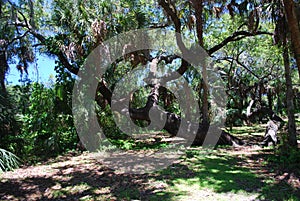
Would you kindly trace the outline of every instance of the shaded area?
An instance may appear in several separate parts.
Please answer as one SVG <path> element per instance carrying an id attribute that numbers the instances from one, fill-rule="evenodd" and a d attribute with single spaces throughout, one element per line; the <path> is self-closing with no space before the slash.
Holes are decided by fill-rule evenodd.
<path id="1" fill-rule="evenodd" d="M 3 178 L 1 179 L 0 188 L 0 200 L 109 200 L 132 200 L 130 199 L 146 200 L 152 196 L 156 197 L 155 193 L 162 191 L 165 187 L 160 184 L 159 182 L 154 184 L 149 183 L 147 174 L 140 175 L 126 174 L 121 174 L 114 171 L 103 166 L 87 154 L 86 155 L 70 158 L 65 158 L 65 161 L 33 167 L 29 167 L 25 169 L 19 169 L 14 172 L 9 172 L 4 175 L 9 179 Z M 170 199 L 171 194 L 163 191 L 163 195 L 166 199 Z"/>
<path id="2" fill-rule="evenodd" d="M 199 148 L 188 150 L 181 160 L 164 170 L 153 173 L 137 175 L 131 174 L 124 174 L 107 168 L 92 158 L 90 154 L 85 154 L 78 156 L 59 157 L 56 161 L 34 167 L 28 167 L 3 174 L 0 185 L 0 200 L 135 200 L 217 200 L 221 199 L 246 200 L 297 200 L 300 196 L 299 185 L 294 182 L 299 182 L 299 177 L 295 174 L 291 172 L 278 172 L 268 161 L 269 154 L 274 154 L 272 149 L 262 149 L 248 146 L 237 149 L 225 148 L 210 151 Z"/>
<path id="3" fill-rule="evenodd" d="M 166 170 L 162 171 L 160 176 L 157 177 L 160 179 L 166 180 L 171 189 L 177 192 L 174 200 L 180 199 L 187 200 L 201 200 L 215 197 L 219 194 L 222 194 L 223 199 L 230 199 L 234 198 L 238 200 L 241 196 L 243 200 L 248 199 L 254 199 L 259 193 L 264 185 L 264 180 L 256 175 L 247 168 L 239 166 L 241 163 L 245 163 L 244 159 L 228 155 L 227 153 L 218 153 L 219 151 L 210 152 L 194 150 L 187 152 L 187 155 L 183 162 L 172 166 Z M 212 195 L 200 195 L 195 196 L 191 189 L 197 190 L 206 189 L 211 190 L 216 194 Z"/>

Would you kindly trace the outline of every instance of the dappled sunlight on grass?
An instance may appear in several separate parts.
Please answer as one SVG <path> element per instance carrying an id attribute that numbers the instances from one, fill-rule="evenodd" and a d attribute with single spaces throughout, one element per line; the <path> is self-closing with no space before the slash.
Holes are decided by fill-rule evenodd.
<path id="1" fill-rule="evenodd" d="M 183 158 L 183 162 L 172 166 L 160 173 L 169 179 L 167 182 L 170 187 L 171 191 L 177 192 L 181 192 L 181 197 L 189 197 L 191 187 L 197 191 L 210 191 L 214 194 L 225 193 L 230 193 L 230 195 L 237 194 L 238 197 L 241 194 L 247 197 L 257 196 L 257 193 L 252 193 L 258 191 L 262 186 L 261 180 L 253 173 L 252 174 L 248 168 L 238 167 L 236 158 L 227 155 L 214 152 L 211 153 L 194 151 L 194 155 L 192 157 L 190 153 L 186 155 L 190 156 Z"/>
<path id="2" fill-rule="evenodd" d="M 295 175 L 285 173 L 280 175 L 276 175 L 274 168 L 268 166 L 269 164 L 268 157 L 274 154 L 273 149 L 258 149 L 249 147 L 248 149 L 221 148 L 214 150 L 207 150 L 200 148 L 190 148 L 182 158 L 174 164 L 163 170 L 152 173 L 137 175 L 125 173 L 119 173 L 104 166 L 93 158 L 91 154 L 85 153 L 79 156 L 62 158 L 58 158 L 57 162 L 53 161 L 37 166 L 18 169 L 13 172 L 6 173 L 1 176 L 0 191 L 0 199 L 3 200 L 155 200 L 173 201 L 182 200 L 186 201 L 193 200 L 266 200 L 296 200 L 300 197 L 299 190 L 292 186 L 292 182 L 298 181 Z"/>
<path id="3" fill-rule="evenodd" d="M 216 150 L 212 152 L 207 152 L 201 149 L 188 152 L 181 163 L 176 164 L 161 172 L 159 178 L 165 181 L 169 187 L 167 190 L 174 193 L 174 200 L 259 200 L 299 200 L 296 198 L 300 197 L 299 191 L 287 183 L 274 178 L 273 174 L 269 173 L 269 169 L 265 166 L 261 164 L 261 154 L 263 153 L 267 156 L 272 153 L 268 149 L 255 152 L 253 153 L 258 155 L 252 159 L 252 154 L 237 154 L 240 152 L 233 154 L 224 150 Z"/>
<path id="4" fill-rule="evenodd" d="M 241 126 L 237 127 L 227 128 L 226 131 L 237 137 L 241 139 L 248 144 L 257 144 L 263 140 L 263 137 L 265 132 L 266 124 L 255 124 L 257 125 L 247 126 Z"/>
<path id="5" fill-rule="evenodd" d="M 227 129 L 227 131 L 235 135 L 236 136 L 246 136 L 250 134 L 251 135 L 262 135 L 264 134 L 266 125 L 260 124 L 261 125 L 250 126 L 246 126 L 234 127 L 230 130 L 231 129 Z"/>

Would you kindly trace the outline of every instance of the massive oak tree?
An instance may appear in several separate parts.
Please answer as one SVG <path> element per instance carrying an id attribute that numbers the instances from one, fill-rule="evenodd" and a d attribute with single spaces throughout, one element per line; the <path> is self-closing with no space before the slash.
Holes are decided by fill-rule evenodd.
<path id="1" fill-rule="evenodd" d="M 13 22 L 15 27 L 23 29 L 23 34 L 29 34 L 39 42 L 35 45 L 41 47 L 41 51 L 51 55 L 55 55 L 60 64 L 67 73 L 77 75 L 80 68 L 91 51 L 105 40 L 111 37 L 129 30 L 143 28 L 163 28 L 170 29 L 179 34 L 189 34 L 193 41 L 201 46 L 212 57 L 219 54 L 221 50 L 232 42 L 239 41 L 249 37 L 253 37 L 261 35 L 271 35 L 266 31 L 260 29 L 260 20 L 259 5 L 246 1 L 234 1 L 226 2 L 195 0 L 182 2 L 178 1 L 160 0 L 151 4 L 141 1 L 126 1 L 112 2 L 91 0 L 87 1 L 78 1 L 71 3 L 65 0 L 52 1 L 50 17 L 40 19 L 34 18 L 32 4 L 28 4 L 27 15 L 21 12 L 26 12 L 16 5 L 14 7 L 18 12 L 18 21 Z M 111 105 L 112 97 L 112 91 L 116 81 L 114 76 L 119 73 L 121 77 L 133 70 L 137 65 L 150 63 L 158 58 L 150 56 L 149 51 L 140 51 L 131 53 L 113 64 L 111 73 L 103 76 L 97 87 L 98 91 L 96 99 L 100 105 L 104 103 L 99 99 L 104 99 L 105 104 Z M 201 122 L 194 122 L 193 125 L 199 128 L 194 144 L 201 145 L 206 135 L 210 124 L 209 113 L 209 92 L 206 77 L 206 69 L 204 68 L 198 83 L 199 97 L 201 104 Z M 233 18 L 238 16 L 240 26 L 214 44 L 205 44 L 205 30 L 208 20 L 218 23 L 218 20 L 222 14 L 228 14 Z M 145 106 L 141 108 L 129 108 L 131 119 L 149 121 L 149 112 L 151 108 L 157 107 L 159 99 L 161 87 L 153 85 Z M 166 57 L 158 57 L 167 64 L 177 59 L 181 60 L 179 68 L 174 71 L 183 76 L 188 73 L 193 66 L 183 59 L 172 55 L 166 55 Z M 167 122 L 164 129 L 173 135 L 175 135 L 182 120 L 181 117 L 171 112 L 167 112 Z M 240 140 L 223 131 L 218 144 L 243 144 Z M 176 42 L 181 51 L 190 51 L 183 42 L 181 37 L 177 37 Z M 130 62 L 130 68 L 120 69 L 122 62 Z M 45 23 L 42 27 L 37 27 L 43 23 Z M 220 36 L 224 33 L 220 29 Z"/>

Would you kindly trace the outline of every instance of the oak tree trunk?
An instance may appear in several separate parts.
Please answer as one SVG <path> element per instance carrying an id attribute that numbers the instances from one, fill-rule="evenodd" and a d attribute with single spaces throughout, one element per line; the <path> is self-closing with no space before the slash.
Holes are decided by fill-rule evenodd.
<path id="1" fill-rule="evenodd" d="M 294 113 L 293 94 L 292 83 L 290 66 L 289 57 L 288 46 L 287 48 L 286 40 L 283 40 L 283 56 L 285 73 L 286 85 L 286 100 L 287 104 L 288 120 L 288 141 L 291 146 L 297 146 L 296 131 L 295 120 Z"/>
<path id="2" fill-rule="evenodd" d="M 203 90 L 202 97 L 202 124 L 208 126 L 209 124 L 209 119 L 208 96 L 208 90 L 207 73 L 207 69 L 205 63 L 202 67 L 202 86 Z M 202 47 L 204 46 L 203 35 L 203 1 L 201 0 L 193 0 L 192 3 L 195 10 L 196 24 L 196 30 L 197 34 L 198 44 Z"/>
<path id="3" fill-rule="evenodd" d="M 300 78 L 300 30 L 298 22 L 297 15 L 295 8 L 295 4 L 293 0 L 282 0 L 282 3 L 285 9 L 285 16 L 287 21 L 291 36 L 291 40 L 293 48 L 294 54 L 295 59 L 297 64 L 299 76 Z"/>

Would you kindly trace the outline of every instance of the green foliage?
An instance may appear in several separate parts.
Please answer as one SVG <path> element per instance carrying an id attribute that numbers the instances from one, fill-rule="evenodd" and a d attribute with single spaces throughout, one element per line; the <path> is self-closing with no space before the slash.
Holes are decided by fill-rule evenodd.
<path id="1" fill-rule="evenodd" d="M 233 126 L 242 126 L 243 124 L 242 119 L 238 118 L 237 118 L 240 113 L 241 113 L 239 109 L 229 108 L 231 107 L 229 107 L 226 113 L 226 120 L 225 125 L 228 126 L 232 127 Z"/>
<path id="2" fill-rule="evenodd" d="M 5 136 L 11 134 L 17 129 L 16 127 L 16 123 L 14 118 L 15 114 L 15 111 L 11 104 L 12 99 L 11 95 L 5 93 L 5 94 L 0 91 L 0 139 Z"/>
<path id="3" fill-rule="evenodd" d="M 10 171 L 18 167 L 20 162 L 20 160 L 17 156 L 10 152 L 4 149 L 0 149 L 0 173 L 4 171 Z"/>
<path id="4" fill-rule="evenodd" d="M 122 135 L 120 130 L 116 128 L 116 125 L 110 108 L 108 105 L 103 108 L 98 107 L 97 110 L 98 121 L 100 126 L 101 126 L 102 130 L 106 137 L 116 139 L 124 137 L 127 138 L 123 135 Z"/>
<path id="5" fill-rule="evenodd" d="M 279 145 L 275 150 L 275 151 L 274 155 L 270 155 L 268 159 L 268 161 L 279 168 L 279 169 L 296 171 L 300 174 L 299 168 L 300 160 L 300 152 L 298 148 L 292 147 L 288 144 L 287 136 L 286 134 L 282 134 L 281 136 L 281 140 Z"/>
<path id="6" fill-rule="evenodd" d="M 22 93 L 21 97 L 15 96 L 15 100 L 18 106 L 17 111 L 18 111 L 17 118 L 20 129 L 20 133 L 17 135 L 8 136 L 4 139 L 7 143 L 6 147 L 16 152 L 21 157 L 37 156 L 42 158 L 51 156 L 72 149 L 76 148 L 77 140 L 76 130 L 73 125 L 73 119 L 69 111 L 59 109 L 66 109 L 62 107 L 58 107 L 57 101 L 61 101 L 60 97 L 56 96 L 57 92 L 54 87 L 46 88 L 43 84 L 35 83 L 21 86 L 17 86 L 11 89 L 11 92 Z"/>
<path id="7" fill-rule="evenodd" d="M 157 149 L 161 149 L 165 148 L 169 146 L 167 142 L 153 141 L 136 141 L 133 139 L 121 140 L 123 139 L 120 139 L 116 140 L 110 140 L 111 143 L 120 149 L 127 150 L 146 150 Z"/>
<path id="8" fill-rule="evenodd" d="M 251 99 L 260 100 L 260 105 L 253 105 L 253 108 L 259 108 L 260 106 L 272 108 L 273 111 L 280 114 L 284 114 L 285 110 L 284 104 L 285 100 L 285 84 L 283 63 L 281 49 L 273 45 L 273 41 L 271 35 L 258 35 L 260 36 L 248 37 L 241 40 L 230 42 L 215 54 L 215 64 L 220 71 L 223 80 L 226 84 L 226 92 L 228 96 L 227 109 L 228 117 L 226 121 L 227 125 L 241 125 L 245 119 L 246 110 Z M 243 20 L 243 17 L 236 16 L 233 18 L 228 14 L 224 14 L 220 18 L 207 22 L 205 42 L 208 48 L 213 46 L 219 43 L 229 36 L 235 31 L 247 31 L 247 26 L 239 26 Z M 260 24 L 260 30 L 272 33 L 274 29 L 274 25 L 268 21 Z M 214 23 L 217 19 L 218 23 Z"/>

